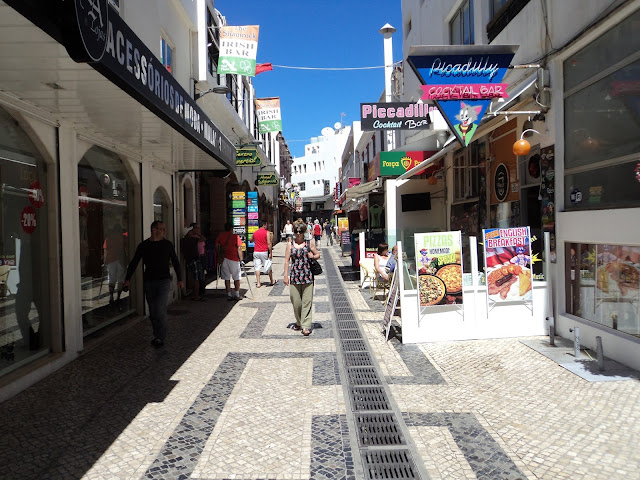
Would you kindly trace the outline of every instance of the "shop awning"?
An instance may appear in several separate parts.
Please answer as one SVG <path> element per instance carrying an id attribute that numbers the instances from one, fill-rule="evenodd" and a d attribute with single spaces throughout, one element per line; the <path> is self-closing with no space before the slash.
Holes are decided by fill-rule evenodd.
<path id="1" fill-rule="evenodd" d="M 301 197 L 304 204 L 305 203 L 321 203 L 325 202 L 334 196 L 332 195 L 334 194 L 327 194 L 329 195 L 317 196 Z"/>
<path id="2" fill-rule="evenodd" d="M 367 195 L 377 189 L 381 187 L 381 183 L 379 179 L 355 186 L 350 188 L 346 190 L 346 199 L 349 200 Z"/>
<path id="3" fill-rule="evenodd" d="M 92 54 L 84 44 L 73 2 L 66 2 L 63 7 L 49 0 L 0 0 L 0 16 L 2 23 L 0 30 L 0 89 L 4 95 L 0 96 L 1 103 L 18 109 L 25 101 L 34 106 L 29 112 L 54 124 L 59 119 L 72 123 L 80 134 L 89 141 L 98 136 L 110 139 L 104 147 L 150 158 L 162 168 L 172 170 L 235 170 L 235 147 L 202 110 L 191 96 L 134 33 L 117 13 L 110 8 L 106 23 L 115 39 L 113 52 L 102 45 L 96 59 L 86 57 Z M 142 80 L 142 63 L 149 65 Z M 149 82 L 149 72 L 153 72 L 154 89 Z"/>
<path id="4" fill-rule="evenodd" d="M 442 149 L 436 153 L 413 168 L 398 177 L 397 176 L 397 180 L 407 179 L 423 171 L 424 170 L 436 161 L 445 156 L 449 152 L 459 147 L 455 136 L 451 135 L 447 141 Z"/>

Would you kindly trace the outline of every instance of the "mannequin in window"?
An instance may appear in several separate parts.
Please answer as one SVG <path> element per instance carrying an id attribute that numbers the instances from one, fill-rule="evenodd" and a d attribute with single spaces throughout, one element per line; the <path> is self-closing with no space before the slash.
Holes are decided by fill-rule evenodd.
<path id="1" fill-rule="evenodd" d="M 382 228 L 382 215 L 384 211 L 383 207 L 377 204 L 372 205 L 369 210 L 371 222 L 370 228 Z"/>

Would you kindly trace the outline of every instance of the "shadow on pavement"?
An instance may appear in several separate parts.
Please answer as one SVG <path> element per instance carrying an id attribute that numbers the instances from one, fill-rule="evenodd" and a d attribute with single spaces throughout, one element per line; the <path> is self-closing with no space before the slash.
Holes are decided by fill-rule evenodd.
<path id="1" fill-rule="evenodd" d="M 156 349 L 150 345 L 151 329 L 148 319 L 140 321 L 101 344 L 35 385 L 0 405 L 0 464 L 4 466 L 0 472 L 0 478 L 41 479 L 65 479 L 82 477 L 103 454 L 148 403 L 164 401 L 177 382 L 170 379 L 183 364 L 220 323 L 236 303 L 225 300 L 224 290 L 208 290 L 207 302 L 195 302 L 187 299 L 168 307 L 168 333 L 164 347 Z"/>

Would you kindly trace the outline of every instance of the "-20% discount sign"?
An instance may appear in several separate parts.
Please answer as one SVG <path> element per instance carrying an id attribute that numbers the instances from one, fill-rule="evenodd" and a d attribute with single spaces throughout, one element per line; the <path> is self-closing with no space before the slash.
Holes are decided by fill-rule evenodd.
<path id="1" fill-rule="evenodd" d="M 37 225 L 36 214 L 35 209 L 31 206 L 27 206 L 22 210 L 20 220 L 22 228 L 25 233 L 30 234 L 34 231 Z"/>

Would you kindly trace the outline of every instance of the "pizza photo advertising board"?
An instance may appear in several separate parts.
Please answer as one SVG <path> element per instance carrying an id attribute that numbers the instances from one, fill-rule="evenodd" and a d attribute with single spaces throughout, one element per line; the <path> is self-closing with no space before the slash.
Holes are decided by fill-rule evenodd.
<path id="1" fill-rule="evenodd" d="M 530 236 L 530 227 L 517 227 L 515 228 L 496 228 L 483 230 L 485 257 L 485 266 L 487 289 L 489 300 L 494 302 L 515 301 L 532 301 L 531 241 Z"/>
<path id="2" fill-rule="evenodd" d="M 438 305 L 449 305 L 462 304 L 463 300 L 462 289 L 462 270 L 461 259 L 462 250 L 461 232 L 438 232 L 415 234 L 416 265 L 418 279 L 419 307 L 426 307 Z"/>

